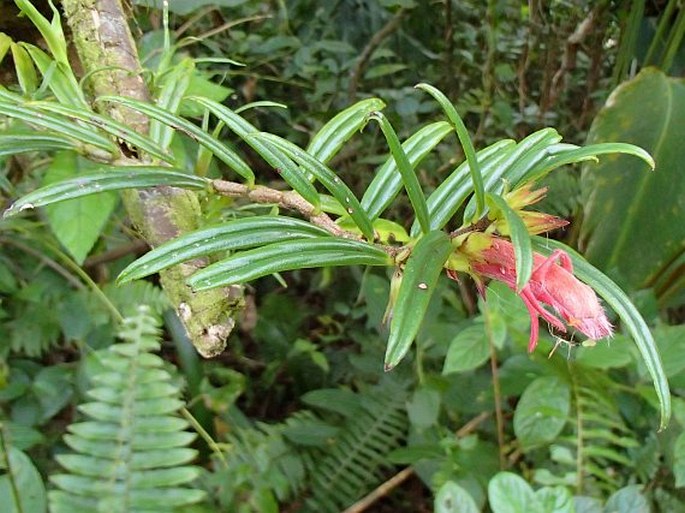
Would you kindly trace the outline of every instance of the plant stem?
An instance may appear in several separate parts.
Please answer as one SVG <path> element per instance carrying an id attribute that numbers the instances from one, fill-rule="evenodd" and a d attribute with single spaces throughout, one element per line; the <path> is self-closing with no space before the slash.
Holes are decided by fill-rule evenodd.
<path id="1" fill-rule="evenodd" d="M 485 327 L 490 354 L 490 364 L 491 368 L 493 392 L 495 405 L 495 414 L 497 431 L 499 462 L 501 471 L 506 468 L 505 440 L 504 431 L 504 419 L 502 407 L 501 387 L 499 379 L 498 368 L 497 355 L 490 317 L 490 313 L 484 301 Z"/>

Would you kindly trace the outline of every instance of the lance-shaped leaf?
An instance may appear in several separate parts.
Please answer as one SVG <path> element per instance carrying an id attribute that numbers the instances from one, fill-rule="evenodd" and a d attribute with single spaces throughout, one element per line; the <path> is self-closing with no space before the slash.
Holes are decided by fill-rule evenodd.
<path id="1" fill-rule="evenodd" d="M 442 229 L 455 214 L 465 200 L 473 191 L 472 183 L 469 178 L 470 174 L 467 161 L 463 161 L 438 187 L 428 198 L 427 205 L 429 213 L 431 230 Z M 501 140 L 478 152 L 478 157 L 482 172 L 486 177 L 504 161 L 516 146 L 514 140 Z M 411 230 L 412 236 L 417 236 L 419 232 L 419 225 L 415 222 Z"/>
<path id="2" fill-rule="evenodd" d="M 419 225 L 424 233 L 429 232 L 429 221 L 426 200 L 417 177 L 411 164 L 404 151 L 395 131 L 385 116 L 379 112 L 374 112 L 369 115 L 369 119 L 377 120 L 387 141 L 392 155 L 396 163 L 402 179 L 402 181 L 412 206 Z"/>
<path id="3" fill-rule="evenodd" d="M 18 130 L 9 130 L 0 132 L 0 157 L 21 153 L 33 151 L 77 150 L 77 146 L 73 141 L 57 134 L 43 133 L 34 131 Z"/>
<path id="4" fill-rule="evenodd" d="M 7 116 L 11 118 L 19 119 L 31 125 L 55 132 L 72 138 L 81 143 L 89 145 L 104 150 L 112 155 L 116 155 L 120 149 L 108 138 L 96 132 L 91 128 L 82 126 L 60 116 L 41 111 L 24 105 L 17 105 L 4 101 L 0 101 L 0 114 Z"/>
<path id="5" fill-rule="evenodd" d="M 135 261 L 123 270 L 117 279 L 119 284 L 144 277 L 185 261 L 222 251 L 231 251 L 265 245 L 286 240 L 322 237 L 331 236 L 328 232 L 312 224 L 298 219 L 282 216 L 256 216 L 231 221 L 218 226 L 209 227 L 183 235 L 157 247 Z"/>
<path id="6" fill-rule="evenodd" d="M 28 105 L 42 111 L 49 111 L 62 116 L 85 123 L 94 127 L 99 128 L 115 137 L 124 141 L 130 145 L 134 146 L 150 155 L 170 164 L 175 164 L 175 158 L 171 155 L 167 153 L 154 142 L 146 136 L 140 134 L 126 125 L 108 117 L 100 115 L 88 110 L 64 106 L 53 102 L 33 102 Z"/>
<path id="7" fill-rule="evenodd" d="M 521 291 L 528 282 L 532 273 L 533 257 L 530 236 L 523 221 L 519 216 L 507 203 L 502 197 L 488 193 L 486 193 L 486 200 L 490 207 L 491 212 L 497 210 L 502 213 L 508 225 L 511 241 L 514 249 L 516 272 L 516 285 L 517 291 Z"/>
<path id="8" fill-rule="evenodd" d="M 619 153 L 623 154 L 632 155 L 642 159 L 654 170 L 655 166 L 654 160 L 648 152 L 636 145 L 625 143 L 600 143 L 581 147 L 577 147 L 556 153 L 552 154 L 525 173 L 519 183 L 525 183 L 539 180 L 553 170 L 562 166 L 576 163 L 588 160 L 594 160 L 598 155 Z"/>
<path id="9" fill-rule="evenodd" d="M 395 159 L 391 156 L 383 165 L 376 174 L 366 190 L 361 202 L 362 206 L 373 221 L 390 205 L 402 187 L 402 178 L 397 166 Z M 445 121 L 433 123 L 422 128 L 403 143 L 402 147 L 413 169 L 445 136 L 452 132 L 452 127 Z"/>
<path id="10" fill-rule="evenodd" d="M 610 279 L 590 264 L 580 255 L 567 246 L 557 241 L 533 237 L 533 248 L 543 254 L 548 255 L 555 249 L 562 249 L 568 253 L 573 263 L 575 275 L 594 289 L 616 313 L 622 321 L 622 325 L 631 335 L 641 355 L 651 377 L 660 405 L 660 430 L 667 426 L 671 415 L 671 402 L 669 386 L 655 342 L 647 325 L 638 311 L 623 291 Z"/>
<path id="11" fill-rule="evenodd" d="M 9 217 L 15 215 L 24 210 L 31 209 L 63 201 L 108 191 L 150 187 L 166 185 L 187 188 L 203 189 L 209 184 L 208 180 L 181 172 L 167 167 L 143 166 L 114 166 L 106 167 L 106 171 L 84 175 L 78 178 L 62 181 L 38 189 L 16 201 L 11 207 L 4 212 L 3 217 Z"/>
<path id="12" fill-rule="evenodd" d="M 391 257 L 381 249 L 369 244 L 343 239 L 322 238 L 281 242 L 238 253 L 226 259 L 211 265 L 193 275 L 187 282 L 195 290 L 204 290 L 229 284 L 244 283 L 274 273 L 298 269 L 337 266 L 362 265 L 383 266 L 393 265 Z"/>
<path id="13" fill-rule="evenodd" d="M 366 124 L 368 115 L 372 112 L 381 110 L 385 107 L 385 103 L 381 100 L 376 98 L 370 98 L 358 102 L 339 113 L 324 125 L 311 140 L 307 148 L 307 152 L 322 162 L 326 162 L 332 158 L 339 150 L 346 141 L 350 139 L 355 132 L 359 130 Z"/>
<path id="14" fill-rule="evenodd" d="M 469 169 L 473 183 L 474 195 L 476 202 L 476 210 L 473 217 L 476 218 L 480 216 L 483 210 L 485 204 L 483 179 L 472 141 L 464 124 L 455 107 L 442 92 L 428 84 L 422 83 L 415 86 L 429 93 L 441 106 L 447 117 L 454 127 L 465 154 L 467 162 L 469 163 Z"/>
<path id="15" fill-rule="evenodd" d="M 230 148 L 186 119 L 171 113 L 155 105 L 130 98 L 111 96 L 102 96 L 99 100 L 119 103 L 136 110 L 174 129 L 180 131 L 207 149 L 239 175 L 246 179 L 249 185 L 253 185 L 255 180 L 254 174 L 250 167 Z"/>
<path id="16" fill-rule="evenodd" d="M 200 97 L 188 97 L 188 100 L 198 103 L 208 109 L 231 130 L 249 145 L 268 162 L 285 181 L 299 194 L 316 208 L 320 208 L 320 201 L 317 191 L 299 167 L 272 144 L 249 136 L 260 131 L 254 126 L 231 110 L 215 101 Z"/>
<path id="17" fill-rule="evenodd" d="M 30 96 L 36 91 L 38 80 L 37 74 L 30 57 L 27 51 L 21 46 L 15 43 L 11 43 L 11 51 L 17 77 L 21 89 L 25 96 Z"/>
<path id="18" fill-rule="evenodd" d="M 329 168 L 323 163 L 296 145 L 275 135 L 261 132 L 250 137 L 260 138 L 271 143 L 297 163 L 306 171 L 316 178 L 336 199 L 368 240 L 374 240 L 374 230 L 370 219 L 354 194 L 344 182 Z"/>
<path id="19" fill-rule="evenodd" d="M 433 231 L 423 236 L 414 246 L 404 269 L 402 280 L 394 307 L 385 357 L 384 367 L 387 372 L 396 366 L 405 356 L 418 332 L 444 264 L 452 250 L 450 240 L 447 234 L 441 231 Z"/>
<path id="20" fill-rule="evenodd" d="M 162 78 L 163 84 L 157 96 L 157 106 L 162 110 L 173 113 L 177 112 L 182 100 L 188 89 L 195 66 L 193 60 L 189 58 L 185 58 L 180 63 L 175 66 Z M 175 129 L 167 124 L 153 118 L 150 123 L 149 135 L 152 140 L 159 144 L 164 151 L 167 151 L 172 141 Z"/>
<path id="21" fill-rule="evenodd" d="M 554 128 L 544 128 L 528 136 L 518 143 L 509 155 L 485 177 L 485 191 L 500 195 L 505 187 L 505 182 L 510 184 L 517 183 L 526 171 L 548 156 L 547 149 L 562 139 Z M 473 197 L 466 206 L 464 213 L 464 222 L 474 218 L 477 206 Z"/>

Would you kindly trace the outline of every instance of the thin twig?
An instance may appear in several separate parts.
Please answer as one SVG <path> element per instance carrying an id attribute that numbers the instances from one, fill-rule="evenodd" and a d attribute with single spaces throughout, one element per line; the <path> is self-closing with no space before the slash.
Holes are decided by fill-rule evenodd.
<path id="1" fill-rule="evenodd" d="M 348 97 L 350 102 L 354 102 L 356 99 L 357 88 L 361 77 L 365 70 L 374 51 L 379 47 L 382 42 L 398 28 L 406 12 L 405 9 L 400 9 L 369 41 L 360 55 L 351 73 L 348 91 Z"/>
<path id="2" fill-rule="evenodd" d="M 359 501 L 342 512 L 345 513 L 361 513 L 365 511 L 376 502 L 387 495 L 414 474 L 414 468 L 408 467 L 399 472 L 379 486 Z M 458 438 L 463 438 L 472 432 L 484 421 L 490 416 L 490 412 L 482 412 L 462 426 L 454 435 Z"/>
<path id="3" fill-rule="evenodd" d="M 490 359 L 495 410 L 497 431 L 498 447 L 500 470 L 505 470 L 506 466 L 504 427 L 504 419 L 502 407 L 502 399 L 497 360 L 497 356 L 495 346 L 493 340 L 491 328 L 489 321 L 486 321 L 486 329 L 490 354 Z"/>
<path id="4" fill-rule="evenodd" d="M 149 246 L 144 240 L 135 240 L 127 244 L 121 245 L 100 254 L 89 257 L 83 262 L 83 267 L 88 268 L 93 267 L 116 260 L 124 256 L 131 254 L 137 254 L 149 248 Z"/>

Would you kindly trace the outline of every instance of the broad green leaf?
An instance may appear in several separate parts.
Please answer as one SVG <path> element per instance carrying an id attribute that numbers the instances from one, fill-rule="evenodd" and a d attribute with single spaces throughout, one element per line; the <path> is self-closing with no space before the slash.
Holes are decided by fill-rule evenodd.
<path id="1" fill-rule="evenodd" d="M 100 236 L 103 229 L 118 200 L 117 194 L 108 193 L 95 196 L 82 197 L 46 206 L 46 214 L 50 228 L 60 242 L 79 265 L 81 265 Z M 75 179 L 95 169 L 96 165 L 81 158 L 72 152 L 62 152 L 56 154 L 45 175 L 43 182 L 44 186 L 48 187 L 53 184 Z"/>
<path id="2" fill-rule="evenodd" d="M 469 178 L 470 174 L 467 161 L 464 161 L 446 178 L 428 198 L 427 203 L 431 225 L 431 229 L 442 229 L 450 219 L 454 216 L 465 200 L 473 191 L 472 183 Z M 501 140 L 479 151 L 477 155 L 483 175 L 487 177 L 507 159 L 510 152 L 515 150 L 516 146 L 513 140 Z M 416 221 L 411 230 L 412 237 L 418 235 L 419 228 Z"/>
<path id="3" fill-rule="evenodd" d="M 117 280 L 119 284 L 144 277 L 182 262 L 221 251 L 233 251 L 288 240 L 330 236 L 328 232 L 310 223 L 293 218 L 282 216 L 256 216 L 231 221 L 224 224 L 195 231 L 174 239 L 157 247 L 132 263 L 121 272 Z"/>
<path id="4" fill-rule="evenodd" d="M 184 173 L 173 168 L 149 166 L 108 166 L 104 172 L 98 172 L 63 181 L 38 189 L 19 199 L 8 209 L 3 213 L 3 217 L 9 217 L 17 214 L 22 211 L 59 202 L 114 190 L 121 190 L 135 188 L 142 188 L 166 185 L 195 189 L 203 189 L 210 183 L 205 179 Z"/>
<path id="5" fill-rule="evenodd" d="M 0 502 L 3 513 L 43 513 L 47 511 L 46 491 L 40 474 L 28 456 L 16 448 L 10 446 L 6 453 L 2 450 L 7 446 L 4 442 L 0 449 L 0 468 L 4 472 L 0 477 Z"/>
<path id="6" fill-rule="evenodd" d="M 373 112 L 382 110 L 386 105 L 381 99 L 371 98 L 358 102 L 339 113 L 324 125 L 311 140 L 306 151 L 320 161 L 324 163 L 328 162 L 339 150 L 346 141 L 351 138 L 354 133 L 359 130 L 366 124 L 368 115 Z"/>
<path id="7" fill-rule="evenodd" d="M 442 374 L 447 374 L 468 371 L 479 367 L 490 357 L 490 350 L 486 332 L 486 328 L 483 324 L 479 323 L 470 326 L 459 332 L 452 340 L 449 345 L 445 359 Z"/>
<path id="8" fill-rule="evenodd" d="M 535 492 L 535 496 L 540 505 L 543 512 L 548 513 L 577 513 L 574 504 L 573 497 L 567 488 L 562 486 L 549 487 L 549 486 L 538 490 Z"/>
<path id="9" fill-rule="evenodd" d="M 60 105 L 53 102 L 32 102 L 28 105 L 41 111 L 49 111 L 71 120 L 77 120 L 98 128 L 127 143 L 134 146 L 150 155 L 170 164 L 175 164 L 175 158 L 171 155 L 167 153 L 153 141 L 146 136 L 141 135 L 126 125 L 108 117 L 100 115 L 88 110 Z"/>
<path id="10" fill-rule="evenodd" d="M 538 378 L 526 388 L 517 405 L 514 416 L 514 431 L 523 448 L 527 449 L 551 442 L 558 436 L 566 423 L 570 410 L 570 390 L 567 384 L 555 376 Z"/>
<path id="11" fill-rule="evenodd" d="M 441 487 L 436 496 L 434 504 L 434 513 L 479 513 L 479 510 L 470 494 L 456 483 L 452 481 L 447 481 Z"/>
<path id="12" fill-rule="evenodd" d="M 438 424 L 438 420 L 440 412 L 441 400 L 440 392 L 434 388 L 424 387 L 416 389 L 407 405 L 407 412 L 411 425 L 415 428 L 422 430 Z"/>
<path id="13" fill-rule="evenodd" d="M 386 371 L 391 370 L 401 361 L 408 351 L 419 330 L 444 264 L 452 250 L 449 237 L 443 231 L 434 231 L 423 236 L 415 245 L 404 268 L 396 301 L 393 308 L 388 341 L 386 349 L 384 366 Z"/>
<path id="14" fill-rule="evenodd" d="M 187 282 L 194 290 L 203 290 L 235 283 L 243 283 L 274 273 L 297 269 L 336 266 L 361 265 L 392 265 L 392 260 L 383 250 L 371 245 L 356 241 L 328 238 L 298 240 L 281 242 L 238 253 L 226 259 L 211 265 L 194 274 Z"/>
<path id="15" fill-rule="evenodd" d="M 675 479 L 675 485 L 677 488 L 681 488 L 685 486 L 685 432 L 681 432 L 677 439 L 676 439 L 673 451 L 673 472 Z"/>
<path id="16" fill-rule="evenodd" d="M 108 138 L 101 135 L 95 132 L 90 128 L 85 127 L 56 115 L 44 112 L 26 105 L 17 105 L 4 101 L 0 101 L 0 114 L 7 116 L 11 118 L 19 119 L 30 125 L 49 130 L 69 137 L 83 144 L 87 144 L 105 151 L 111 156 L 117 155 L 119 151 L 118 147 Z"/>
<path id="17" fill-rule="evenodd" d="M 376 174 L 363 195 L 361 203 L 371 219 L 375 220 L 392 202 L 401 189 L 402 185 L 402 176 L 398 170 L 397 163 L 391 155 Z M 421 160 L 443 139 L 452 131 L 452 126 L 445 122 L 436 122 L 423 127 L 404 142 L 402 147 L 412 167 L 416 167 Z"/>
<path id="18" fill-rule="evenodd" d="M 615 492 L 608 500 L 604 509 L 604 513 L 650 513 L 652 510 L 646 497 L 640 491 L 640 487 L 636 485 L 630 485 L 622 488 Z"/>
<path id="19" fill-rule="evenodd" d="M 69 139 L 56 134 L 35 131 L 21 130 L 7 130 L 0 132 L 0 157 L 26 152 L 39 151 L 76 150 L 77 146 L 73 141 Z"/>
<path id="20" fill-rule="evenodd" d="M 417 220 L 423 232 L 426 233 L 429 231 L 429 223 L 428 212 L 424 195 L 417 177 L 411 164 L 399 141 L 398 137 L 387 118 L 379 112 L 374 112 L 369 115 L 369 119 L 376 120 L 380 125 L 382 131 L 388 143 L 392 155 L 396 163 L 401 176 L 403 185 L 406 190 Z"/>
<path id="21" fill-rule="evenodd" d="M 15 43 L 11 43 L 11 50 L 17 76 L 20 87 L 24 95 L 29 97 L 37 90 L 38 78 L 36 72 L 30 57 L 26 50 L 21 46 Z"/>
<path id="22" fill-rule="evenodd" d="M 476 220 L 482 213 L 485 205 L 483 178 L 473 144 L 466 128 L 462 120 L 454 106 L 443 93 L 436 88 L 428 84 L 423 83 L 415 86 L 429 93 L 439 103 L 450 122 L 454 127 L 464 152 L 473 184 L 474 195 L 476 203 L 476 210 L 472 220 Z"/>
<path id="23" fill-rule="evenodd" d="M 370 241 L 374 241 L 374 231 L 371 221 L 360 204 L 358 199 L 345 183 L 329 168 L 323 163 L 291 142 L 271 134 L 261 132 L 253 136 L 265 140 L 273 144 L 290 158 L 304 168 L 307 172 L 313 176 L 334 196 L 367 239 Z"/>
<path id="24" fill-rule="evenodd" d="M 530 182 L 534 182 L 540 180 L 550 172 L 560 167 L 584 161 L 592 160 L 596 161 L 597 155 L 612 154 L 622 154 L 631 155 L 640 158 L 644 161 L 654 170 L 655 163 L 650 154 L 640 147 L 631 144 L 623 143 L 599 143 L 577 148 L 570 149 L 556 153 L 552 153 L 545 159 L 529 170 L 517 184 L 512 184 L 516 187 L 520 184 Z"/>
<path id="25" fill-rule="evenodd" d="M 585 165 L 581 177 L 584 211 L 580 237 L 580 246 L 588 261 L 611 277 L 624 288 L 635 291 L 658 283 L 662 284 L 656 291 L 658 299 L 674 294 L 678 296 L 669 300 L 678 303 L 685 296 L 681 274 L 685 225 L 681 218 L 685 208 L 685 175 L 682 171 L 682 164 L 685 159 L 685 125 L 681 122 L 685 115 L 685 80 L 668 77 L 654 67 L 641 70 L 636 78 L 621 85 L 612 93 L 606 105 L 597 116 L 588 136 L 589 143 L 619 140 L 634 144 L 650 152 L 657 164 L 655 173 L 649 172 L 649 165 L 638 159 L 617 155 L 602 159 L 598 165 Z"/>
<path id="26" fill-rule="evenodd" d="M 511 184 L 517 183 L 526 171 L 548 156 L 548 150 L 562 139 L 554 128 L 544 128 L 528 136 L 518 143 L 497 166 L 493 168 L 491 172 L 484 174 L 484 185 L 485 191 L 500 195 L 505 187 L 505 183 Z M 474 218 L 476 209 L 475 198 L 471 198 L 464 211 L 464 222 Z"/>
<path id="27" fill-rule="evenodd" d="M 511 241 L 514 247 L 516 274 L 516 285 L 517 291 L 521 291 L 528 282 L 532 273 L 533 261 L 533 256 L 530 236 L 523 221 L 515 211 L 508 205 L 504 199 L 499 196 L 487 193 L 486 199 L 491 210 L 495 209 L 502 213 L 508 225 Z"/>
<path id="28" fill-rule="evenodd" d="M 576 362 L 586 367 L 602 369 L 621 368 L 630 364 L 633 360 L 630 352 L 624 350 L 623 345 L 630 342 L 630 338 L 619 334 L 610 339 L 605 342 L 603 341 L 591 347 L 579 347 L 574 350 L 574 357 Z"/>
<path id="29" fill-rule="evenodd" d="M 494 513 L 549 513 L 543 511 L 532 489 L 526 481 L 518 475 L 508 472 L 499 472 L 490 481 L 488 485 L 488 496 L 490 507 Z"/>
<path id="30" fill-rule="evenodd" d="M 247 136 L 260 132 L 243 118 L 219 103 L 200 97 L 188 97 L 189 100 L 203 106 L 208 109 L 231 130 L 255 150 L 265 161 L 269 163 L 280 176 L 299 194 L 316 208 L 320 208 L 320 201 L 317 191 L 309 181 L 306 175 L 292 160 L 287 157 L 272 144 Z"/>
<path id="31" fill-rule="evenodd" d="M 130 98 L 110 96 L 102 96 L 99 100 L 121 103 L 146 115 L 153 119 L 165 124 L 171 128 L 180 131 L 207 149 L 239 175 L 246 179 L 249 185 L 254 184 L 255 177 L 250 167 L 234 151 L 211 135 L 190 122 L 157 106 Z"/>
<path id="32" fill-rule="evenodd" d="M 632 337 L 641 355 L 653 382 L 660 406 L 660 430 L 667 426 L 671 416 L 671 403 L 669 386 L 657 348 L 651 333 L 642 317 L 625 293 L 612 281 L 600 271 L 588 263 L 584 258 L 567 246 L 559 242 L 538 237 L 532 239 L 534 249 L 546 255 L 550 254 L 553 249 L 562 249 L 568 253 L 575 269 L 575 275 L 594 289 L 616 313 L 622 321 L 622 325 Z"/>

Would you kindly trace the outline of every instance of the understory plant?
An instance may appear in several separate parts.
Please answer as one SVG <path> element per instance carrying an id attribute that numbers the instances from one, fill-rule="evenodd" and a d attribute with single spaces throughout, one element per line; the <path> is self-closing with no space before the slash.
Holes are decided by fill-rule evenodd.
<path id="1" fill-rule="evenodd" d="M 486 490 L 491 511 L 573 511 L 572 486 L 579 497 L 590 474 L 595 492 L 636 494 L 600 467 L 621 457 L 617 448 L 635 450 L 621 416 L 601 415 L 619 408 L 601 393 L 606 379 L 596 370 L 558 369 L 558 376 L 538 375 L 526 382 L 512 422 L 523 452 L 533 453 L 554 439 L 554 471 L 536 478 L 542 486 L 536 493 L 521 476 L 501 471 L 485 484 L 456 480 L 483 442 L 467 430 L 452 439 L 437 423 L 440 395 L 449 393 L 449 380 L 431 387 L 421 367 L 423 346 L 412 349 L 444 297 L 473 281 L 480 293 L 473 320 L 449 328 L 454 341 L 445 357 L 443 375 L 474 370 L 502 350 L 511 325 L 522 324 L 528 333 L 514 351 L 534 353 L 539 342 L 539 318 L 549 324 L 559 345 L 584 347 L 590 360 L 594 345 L 607 347 L 604 339 L 632 339 L 654 388 L 644 398 L 660 410 L 659 430 L 669 425 L 672 397 L 652 332 L 624 291 L 570 247 L 544 236 L 568 223 L 564 219 L 529 209 L 546 195 L 540 181 L 563 166 L 596 161 L 604 154 L 625 154 L 654 170 L 653 157 L 636 145 L 614 142 L 579 146 L 565 143 L 554 128 L 543 128 L 518 141 L 505 138 L 477 151 L 452 101 L 427 82 L 415 86 L 437 103 L 444 117 L 420 127 L 401 142 L 380 98 L 366 98 L 338 113 L 316 131 L 305 148 L 249 122 L 249 110 L 284 107 L 267 101 L 229 109 L 221 99 L 191 88 L 199 76 L 194 61 L 166 42 L 162 59 L 151 75 L 152 100 L 117 89 L 93 94 L 78 81 L 66 57 L 66 44 L 57 11 L 49 22 L 24 1 L 17 1 L 48 41 L 50 54 L 32 45 L 3 40 L 14 56 L 19 87 L 0 87 L 1 154 L 37 153 L 77 163 L 83 173 L 28 191 L 4 211 L 4 219 L 25 217 L 38 209 L 123 190 L 128 212 L 153 249 L 121 269 L 116 280 L 120 286 L 158 274 L 193 343 L 204 356 L 219 355 L 242 307 L 244 287 L 261 278 L 312 268 L 364 268 L 364 286 L 374 280 L 388 294 L 382 321 L 389 328 L 383 354 L 374 364 L 389 374 L 404 372 L 400 364 L 409 356 L 419 369 L 415 393 L 379 377 L 375 386 L 302 398 L 319 413 L 303 412 L 275 426 L 249 424 L 226 435 L 229 449 L 210 442 L 216 473 L 205 475 L 186 465 L 191 457 L 181 422 L 162 417 L 180 439 L 167 453 L 185 455 L 158 465 L 173 467 L 163 471 L 112 463 L 109 485 L 130 479 L 139 485 L 121 511 L 156 510 L 145 501 L 158 493 L 170 508 L 200 501 L 231 511 L 277 511 L 278 503 L 304 495 L 303 508 L 313 511 L 339 511 L 382 480 L 382 471 L 391 461 L 416 465 L 416 472 L 433 480 L 437 511 L 480 511 Z M 94 474 L 99 458 L 110 458 L 89 445 L 74 446 L 85 424 L 74 424 L 67 442 L 83 454 L 57 460 L 74 475 L 52 475 L 54 507 L 109 507 L 120 495 L 97 499 L 103 488 Z M 390 152 L 363 191 L 348 185 L 335 170 L 335 159 L 353 137 L 365 137 L 382 135 Z M 105 403 L 134 409 L 149 388 L 126 379 L 114 388 L 108 372 L 96 379 L 103 387 L 90 392 L 97 402 L 82 409 L 97 420 L 91 428 L 114 434 L 114 415 L 102 412 Z M 455 136 L 467 159 L 442 176 L 434 190 L 424 190 L 416 170 L 428 153 Z M 122 374 L 144 361 L 157 368 L 163 361 L 146 353 L 157 342 L 140 345 L 114 345 L 105 366 Z M 182 407 L 171 384 L 154 400 L 162 416 Z M 133 448 L 138 432 L 118 429 L 118 449 Z M 186 483 L 199 477 L 211 497 L 196 490 L 159 487 Z M 326 371 L 316 347 L 300 343 L 300 350 Z M 577 437 L 558 438 L 573 415 L 579 427 Z M 495 422 L 501 450 L 505 446 L 501 405 Z M 464 395 L 465 411 L 477 409 L 476 396 Z M 140 327 L 136 340 L 148 340 L 151 333 Z M 223 421 L 239 423 L 227 406 Z M 256 167 L 269 167 L 271 174 L 255 172 Z M 500 451 L 499 467 L 507 466 Z M 420 465 L 430 459 L 431 471 Z"/>

